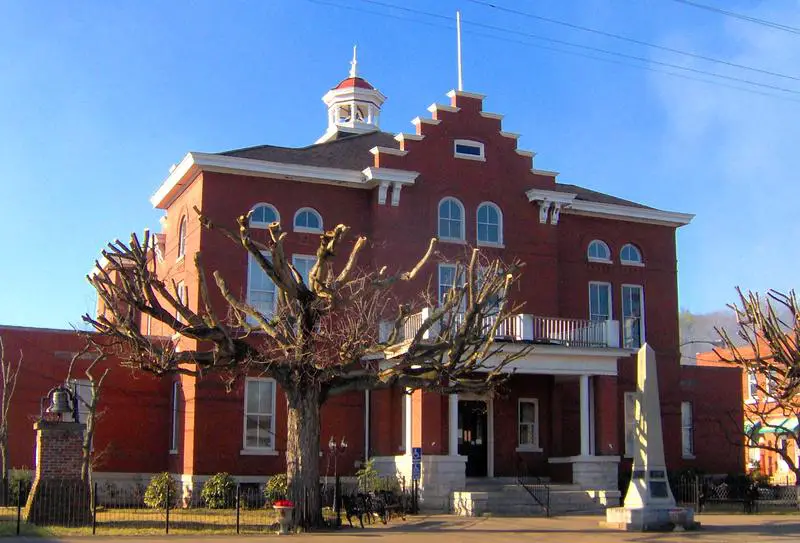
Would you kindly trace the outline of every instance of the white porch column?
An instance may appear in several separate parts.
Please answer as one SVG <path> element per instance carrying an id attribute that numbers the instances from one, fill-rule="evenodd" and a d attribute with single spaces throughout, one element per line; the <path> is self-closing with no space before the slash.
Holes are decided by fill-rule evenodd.
<path id="1" fill-rule="evenodd" d="M 412 398 L 410 393 L 407 390 L 404 396 L 404 409 L 405 417 L 404 438 L 405 454 L 409 456 L 411 455 L 412 441 Z"/>
<path id="2" fill-rule="evenodd" d="M 452 456 L 458 455 L 458 394 L 451 394 L 449 397 L 449 421 L 448 426 L 449 432 L 448 453 Z"/>
<path id="3" fill-rule="evenodd" d="M 589 375 L 580 375 L 579 381 L 580 383 L 580 429 L 581 445 L 580 452 L 581 456 L 589 456 L 593 454 L 593 448 L 591 438 L 591 416 L 590 385 L 591 383 Z"/>

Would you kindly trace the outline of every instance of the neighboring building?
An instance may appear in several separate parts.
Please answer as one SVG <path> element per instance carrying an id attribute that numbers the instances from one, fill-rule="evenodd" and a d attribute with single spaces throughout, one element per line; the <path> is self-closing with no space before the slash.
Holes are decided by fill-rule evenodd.
<path id="1" fill-rule="evenodd" d="M 400 390 L 347 394 L 329 401 L 322 413 L 322 440 L 346 438 L 349 446 L 337 464 L 351 474 L 365 457 L 374 457 L 381 470 L 410 474 L 410 447 L 423 447 L 423 492 L 430 507 L 447 507 L 450 491 L 464 487 L 465 477 L 511 477 L 521 471 L 598 490 L 617 490 L 619 473 L 630 472 L 637 349 L 647 340 L 657 353 L 667 465 L 673 470 L 695 468 L 717 473 L 742 471 L 741 451 L 725 443 L 716 421 L 741 408 L 737 375 L 724 368 L 680 367 L 675 230 L 691 221 L 691 215 L 663 211 L 556 180 L 558 173 L 534 168 L 535 153 L 517 148 L 518 135 L 503 131 L 501 114 L 484 111 L 482 95 L 451 90 L 448 103 L 429 106 L 430 117 L 413 118 L 414 133 L 386 133 L 378 125 L 385 97 L 355 71 L 326 94 L 327 126 L 317 143 L 299 149 L 265 145 L 219 153 L 188 153 L 150 199 L 165 215 L 158 245 L 159 270 L 181 286 L 182 297 L 197 309 L 199 295 L 190 255 L 202 249 L 205 268 L 222 272 L 230 287 L 267 313 L 275 307 L 275 288 L 242 250 L 218 234 L 201 228 L 193 206 L 220 223 L 233 224 L 233 218 L 252 209 L 251 226 L 257 230 L 278 219 L 288 233 L 285 248 L 301 272 L 311 266 L 320 231 L 342 222 L 371 241 L 361 263 L 398 269 L 416 262 L 431 236 L 440 237 L 439 254 L 416 284 L 405 285 L 399 296 L 412 296 L 430 284 L 441 293 L 456 281 L 453 264 L 476 245 L 490 258 L 521 259 L 527 266 L 513 297 L 525 310 L 504 328 L 502 339 L 536 344 L 532 352 L 512 365 L 515 373 L 495 397 L 466 395 L 445 397 L 425 391 L 406 395 Z M 168 469 L 190 484 L 224 470 L 244 480 L 259 481 L 285 468 L 286 405 L 282 393 L 273 380 L 255 377 L 237 383 L 230 393 L 219 379 L 182 376 L 157 383 L 158 402 L 141 402 L 153 411 L 150 434 L 125 435 L 115 429 L 115 451 L 134 449 L 144 442 L 155 451 L 135 467 L 118 465 L 116 456 L 109 455 L 104 471 L 148 472 Z M 141 326 L 154 336 L 172 333 L 147 320 Z M 141 421 L 146 414 L 133 408 L 125 414 L 132 421 Z M 101 401 L 111 406 L 118 398 L 111 390 Z M 331 472 L 327 453 L 321 457 L 323 474 Z"/>
<path id="2" fill-rule="evenodd" d="M 760 474 L 776 484 L 795 484 L 796 476 L 784 458 L 774 450 L 770 450 L 763 447 L 785 449 L 796 466 L 800 464 L 800 450 L 797 445 L 800 432 L 797 415 L 793 410 L 787 410 L 770 395 L 772 384 L 766 375 L 750 372 L 737 367 L 742 390 L 743 406 L 742 414 L 735 438 L 744 444 L 745 464 L 748 472 Z M 698 365 L 726 365 L 714 351 L 697 354 Z M 752 347 L 741 347 L 738 353 L 746 359 L 754 354 Z M 728 351 L 721 351 L 723 357 L 729 356 Z M 769 352 L 765 345 L 764 349 Z"/>

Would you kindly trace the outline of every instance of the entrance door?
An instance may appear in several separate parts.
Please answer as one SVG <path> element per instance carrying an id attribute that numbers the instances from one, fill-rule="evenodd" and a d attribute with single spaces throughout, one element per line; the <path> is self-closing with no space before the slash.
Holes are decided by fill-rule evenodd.
<path id="1" fill-rule="evenodd" d="M 458 453 L 467 457 L 466 470 L 466 477 L 487 477 L 488 446 L 487 433 L 487 404 L 482 401 L 458 401 L 458 421 L 459 425 L 458 438 Z"/>

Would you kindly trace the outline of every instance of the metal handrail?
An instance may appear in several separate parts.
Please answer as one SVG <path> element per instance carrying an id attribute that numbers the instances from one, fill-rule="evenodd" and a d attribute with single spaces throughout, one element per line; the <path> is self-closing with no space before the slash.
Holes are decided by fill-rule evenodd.
<path id="1" fill-rule="evenodd" d="M 534 500 L 544 511 L 546 518 L 551 518 L 550 495 L 550 487 L 547 481 L 539 477 L 529 475 L 527 472 L 527 466 L 523 461 L 518 462 L 516 478 L 517 484 L 521 486 Z M 536 494 L 537 489 L 545 494 L 543 498 Z"/>

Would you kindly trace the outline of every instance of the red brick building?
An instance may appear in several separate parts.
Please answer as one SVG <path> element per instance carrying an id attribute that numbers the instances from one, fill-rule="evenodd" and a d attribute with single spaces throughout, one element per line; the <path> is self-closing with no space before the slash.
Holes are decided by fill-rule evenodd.
<path id="1" fill-rule="evenodd" d="M 646 341 L 657 351 L 667 463 L 671 470 L 694 467 L 714 472 L 742 471 L 742 453 L 717 445 L 713 423 L 703 426 L 699 421 L 721 419 L 729 409 L 741 409 L 740 387 L 722 370 L 679 366 L 675 235 L 693 216 L 653 208 L 576 186 L 557 182 L 558 173 L 534 168 L 535 153 L 517 148 L 518 135 L 503 131 L 501 114 L 484 111 L 483 95 L 451 90 L 448 104 L 431 104 L 428 115 L 413 118 L 414 133 L 388 133 L 378 127 L 385 96 L 353 72 L 323 97 L 328 108 L 327 127 L 319 141 L 302 149 L 265 145 L 220 153 L 187 153 L 150 199 L 165 214 L 158 247 L 159 269 L 177 282 L 190 306 L 198 305 L 198 287 L 190 256 L 201 249 L 207 270 L 220 270 L 232 289 L 268 313 L 275 304 L 274 288 L 242 251 L 216 233 L 201 229 L 193 206 L 220 223 L 233 224 L 234 217 L 254 209 L 250 225 L 257 230 L 278 219 L 289 234 L 285 245 L 301 273 L 310 266 L 321 230 L 343 222 L 371 241 L 362 261 L 369 266 L 406 267 L 417 260 L 432 235 L 440 238 L 439 254 L 421 279 L 401 294 L 410 296 L 431 284 L 441 292 L 455 281 L 453 263 L 464 256 L 468 247 L 479 246 L 487 256 L 526 262 L 525 272 L 512 297 L 526 306 L 502 333 L 536 348 L 514 365 L 515 374 L 495 396 L 440 396 L 432 393 L 395 390 L 344 395 L 328 402 L 323 411 L 322 440 L 346 438 L 349 446 L 338 462 L 339 469 L 351 472 L 366 457 L 374 457 L 382 471 L 410 473 L 410 447 L 423 447 L 423 487 L 429 503 L 445 507 L 451 491 L 464 487 L 465 477 L 509 477 L 524 467 L 529 473 L 577 483 L 588 489 L 616 490 L 618 473 L 630 469 L 633 392 L 635 388 L 635 350 Z M 240 383 L 229 394 L 219 380 L 182 377 L 160 382 L 126 373 L 117 378 L 147 389 L 148 401 L 131 406 L 124 416 L 133 425 L 145 419 L 153 425 L 132 437 L 128 425 L 112 425 L 117 407 L 100 424 L 98 448 L 107 439 L 117 450 L 146 449 L 139 460 L 109 455 L 104 471 L 148 473 L 167 469 L 190 482 L 224 470 L 246 480 L 260 480 L 284 468 L 286 404 L 273 380 L 253 378 Z M 32 439 L 14 447 L 15 465 L 30 461 Z M 42 337 L 53 338 L 53 350 L 69 350 L 55 343 L 71 341 L 67 333 L 41 331 Z M 111 391 L 101 400 L 109 406 L 128 397 Z M 141 324 L 152 335 L 170 335 L 153 322 Z M 46 392 L 44 382 L 29 388 L 31 394 Z M 25 435 L 25 423 L 15 423 L 16 435 Z M 37 366 L 61 363 L 51 356 Z M 37 333 L 6 330 L 11 336 Z M 323 473 L 327 470 L 328 455 L 322 455 Z"/>

